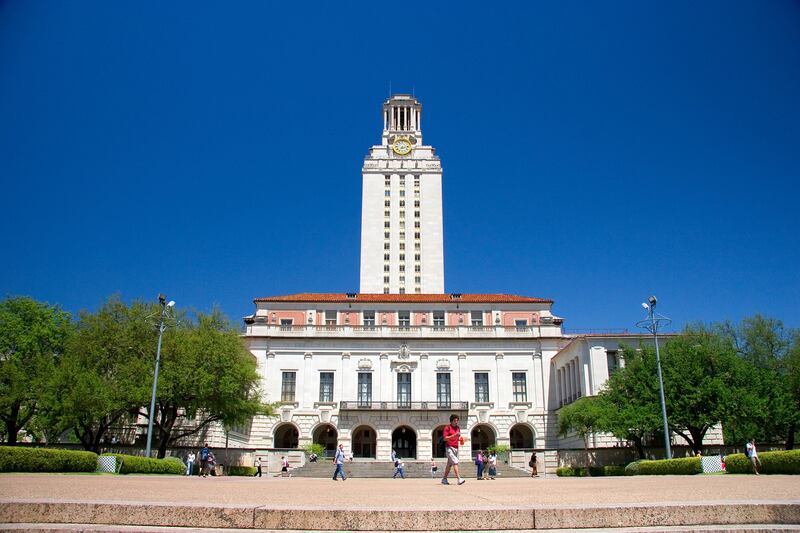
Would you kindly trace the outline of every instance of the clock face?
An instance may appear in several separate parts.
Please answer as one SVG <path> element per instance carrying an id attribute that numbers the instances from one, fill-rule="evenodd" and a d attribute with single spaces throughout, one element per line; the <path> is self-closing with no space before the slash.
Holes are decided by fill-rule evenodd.
<path id="1" fill-rule="evenodd" d="M 399 155 L 406 155 L 410 153 L 412 149 L 411 143 L 405 139 L 397 139 L 392 146 L 393 151 Z"/>

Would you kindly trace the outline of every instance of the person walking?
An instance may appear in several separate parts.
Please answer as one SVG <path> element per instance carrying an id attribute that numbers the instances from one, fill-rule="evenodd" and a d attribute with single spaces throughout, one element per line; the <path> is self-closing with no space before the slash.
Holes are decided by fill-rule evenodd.
<path id="1" fill-rule="evenodd" d="M 750 439 L 750 441 L 746 444 L 745 453 L 749 459 L 753 467 L 753 469 L 756 475 L 760 475 L 761 464 L 758 455 L 754 440 L 755 439 Z"/>
<path id="2" fill-rule="evenodd" d="M 208 477 L 208 460 L 210 451 L 206 442 L 199 452 L 200 466 L 200 473 L 201 477 Z"/>
<path id="3" fill-rule="evenodd" d="M 475 464 L 477 468 L 477 480 L 483 480 L 484 464 L 482 450 L 478 450 L 475 459 Z"/>
<path id="4" fill-rule="evenodd" d="M 255 466 L 257 470 L 255 474 L 254 473 L 254 477 L 262 477 L 262 462 L 260 457 L 257 457 L 255 461 Z"/>
<path id="5" fill-rule="evenodd" d="M 194 460 L 195 462 L 195 456 L 194 452 L 190 451 L 187 456 L 186 462 L 187 466 L 186 472 L 185 474 L 186 476 L 190 476 L 192 475 Z"/>
<path id="6" fill-rule="evenodd" d="M 395 478 L 399 475 L 403 480 L 404 478 L 404 464 L 401 459 L 397 459 L 396 463 L 396 469 L 392 477 L 393 479 Z"/>
<path id="7" fill-rule="evenodd" d="M 339 446 L 336 451 L 334 459 L 335 469 L 333 476 L 333 480 L 336 481 L 339 474 L 341 474 L 342 480 L 347 480 L 344 472 L 343 467 L 345 460 L 345 456 L 343 448 L 343 444 L 339 444 Z"/>
<path id="8" fill-rule="evenodd" d="M 459 417 L 455 414 L 450 414 L 450 424 L 446 426 L 443 431 L 443 440 L 444 440 L 447 462 L 441 483 L 445 485 L 449 485 L 448 477 L 451 469 L 452 468 L 458 481 L 458 486 L 463 484 L 467 481 L 459 475 L 459 467 L 458 450 L 459 444 L 463 444 L 463 439 L 461 436 L 459 424 Z"/>
<path id="9" fill-rule="evenodd" d="M 496 475 L 497 475 L 496 470 L 497 460 L 496 451 L 493 450 L 490 454 L 488 460 L 488 472 L 490 480 L 494 480 Z"/>
<path id="10" fill-rule="evenodd" d="M 286 456 L 282 456 L 281 459 L 282 463 L 281 474 L 282 477 L 291 477 L 290 468 L 289 462 Z"/>
<path id="11" fill-rule="evenodd" d="M 531 467 L 531 477 L 538 477 L 537 459 L 536 452 L 532 450 L 532 454 L 531 457 L 529 461 L 529 467 Z"/>

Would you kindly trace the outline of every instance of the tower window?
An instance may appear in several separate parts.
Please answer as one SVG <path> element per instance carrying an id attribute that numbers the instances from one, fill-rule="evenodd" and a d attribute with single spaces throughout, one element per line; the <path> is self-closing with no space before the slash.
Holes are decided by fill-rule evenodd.
<path id="1" fill-rule="evenodd" d="M 385 255 L 384 253 L 384 259 L 385 261 L 389 261 L 390 259 L 390 254 L 386 253 Z"/>
<path id="2" fill-rule="evenodd" d="M 399 257 L 400 261 L 405 261 L 405 254 L 400 254 Z"/>
<path id="3" fill-rule="evenodd" d="M 419 265 L 415 265 L 415 272 L 421 272 L 421 266 Z"/>
<path id="4" fill-rule="evenodd" d="M 390 228 L 390 221 L 385 221 L 384 226 L 386 228 Z"/>
<path id="5" fill-rule="evenodd" d="M 400 211 L 399 214 L 400 218 L 405 218 L 405 211 Z"/>
<path id="6" fill-rule="evenodd" d="M 399 271 L 401 272 L 405 272 L 405 265 L 401 265 L 403 264 L 399 265 Z"/>
<path id="7" fill-rule="evenodd" d="M 388 210 L 387 209 L 384 213 L 385 217 L 390 217 L 390 211 Z"/>
<path id="8" fill-rule="evenodd" d="M 389 200 L 385 200 L 385 207 L 390 207 L 391 203 L 391 201 Z"/>
<path id="9" fill-rule="evenodd" d="M 400 192 L 400 196 L 403 197 L 405 196 L 405 190 L 402 189 L 398 192 Z"/>
<path id="10" fill-rule="evenodd" d="M 419 284 L 420 282 L 421 284 L 421 276 L 416 276 L 415 279 L 415 283 Z"/>
<path id="11" fill-rule="evenodd" d="M 401 294 L 405 294 L 405 289 L 404 287 L 400 287 L 399 289 L 399 293 Z"/>
<path id="12" fill-rule="evenodd" d="M 390 287 L 386 286 L 384 288 L 384 294 L 389 294 L 389 288 Z"/>
<path id="13" fill-rule="evenodd" d="M 389 272 L 390 270 L 390 266 L 387 264 L 385 264 L 384 267 L 384 272 Z"/>
<path id="14" fill-rule="evenodd" d="M 399 237 L 402 241 L 403 240 L 407 237 L 406 236 L 404 231 L 399 233 Z"/>
<path id="15" fill-rule="evenodd" d="M 415 232 L 414 237 L 416 239 L 420 239 L 420 232 Z"/>
<path id="16" fill-rule="evenodd" d="M 384 245 L 384 250 L 389 250 L 390 248 L 390 244 L 389 242 L 385 242 Z"/>
<path id="17" fill-rule="evenodd" d="M 389 276 L 384 276 L 384 283 L 389 283 L 390 281 L 390 280 Z"/>
<path id="18" fill-rule="evenodd" d="M 416 262 L 421 260 L 421 254 L 415 254 L 414 258 Z"/>
<path id="19" fill-rule="evenodd" d="M 385 232 L 384 234 L 384 238 L 387 239 L 391 238 L 390 237 L 390 233 L 389 232 Z"/>
<path id="20" fill-rule="evenodd" d="M 420 221 L 415 221 L 414 223 L 414 227 L 416 228 L 420 228 Z"/>
<path id="21" fill-rule="evenodd" d="M 398 245 L 400 246 L 400 250 L 405 250 L 405 243 L 402 243 L 402 242 Z"/>
<path id="22" fill-rule="evenodd" d="M 391 191 L 388 189 L 386 189 L 385 192 L 385 197 L 390 197 L 391 195 Z"/>
<path id="23" fill-rule="evenodd" d="M 420 211 L 415 211 L 414 216 L 417 218 L 421 217 L 420 216 Z"/>
<path id="24" fill-rule="evenodd" d="M 421 248 L 421 247 L 420 243 L 416 242 L 418 243 L 415 243 L 415 250 L 420 250 Z"/>

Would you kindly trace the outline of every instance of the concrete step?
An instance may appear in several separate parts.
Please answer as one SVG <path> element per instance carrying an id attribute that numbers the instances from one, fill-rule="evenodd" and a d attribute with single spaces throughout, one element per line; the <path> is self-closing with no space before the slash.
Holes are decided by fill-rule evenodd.
<path id="1" fill-rule="evenodd" d="M 393 463 L 385 461 L 352 461 L 345 464 L 344 468 L 346 476 L 357 478 L 384 478 L 391 477 L 395 470 Z M 293 477 L 323 478 L 331 477 L 335 468 L 332 462 L 327 461 L 312 463 L 306 463 L 306 465 L 292 470 Z M 405 478 L 431 478 L 429 461 L 404 461 L 405 467 Z M 523 470 L 511 467 L 504 463 L 497 465 L 497 478 L 528 477 L 529 473 Z M 462 477 L 475 478 L 477 470 L 475 465 L 471 462 L 466 464 L 462 463 L 460 467 Z M 446 463 L 442 460 L 436 462 L 439 467 L 436 477 L 441 477 Z"/>
<path id="2" fill-rule="evenodd" d="M 94 501 L 72 502 L 5 500 L 0 503 L 0 529 L 9 530 L 4 524 L 37 524 L 38 529 L 31 527 L 26 531 L 51 531 L 55 527 L 85 525 L 83 531 L 99 526 L 137 526 L 139 532 L 158 528 L 193 528 L 227 530 L 263 530 L 286 531 L 298 530 L 353 531 L 462 531 L 466 525 L 472 530 L 494 531 L 499 527 L 509 530 L 681 527 L 696 530 L 698 526 L 727 528 L 752 524 L 782 526 L 795 526 L 800 523 L 800 503 L 749 502 L 661 503 L 614 505 L 508 507 L 501 510 L 490 508 L 405 509 L 399 505 L 392 509 L 285 507 L 274 507 L 267 505 L 208 505 L 171 503 Z"/>

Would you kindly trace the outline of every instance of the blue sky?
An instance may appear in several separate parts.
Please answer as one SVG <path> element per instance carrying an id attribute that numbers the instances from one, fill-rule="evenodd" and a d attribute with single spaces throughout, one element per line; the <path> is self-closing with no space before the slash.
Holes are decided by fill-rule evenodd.
<path id="1" fill-rule="evenodd" d="M 381 140 L 381 105 L 390 92 L 414 92 L 422 103 L 424 140 L 436 148 L 444 169 L 445 283 L 447 292 L 501 292 L 551 298 L 567 329 L 632 328 L 644 313 L 639 304 L 654 292 L 661 310 L 676 322 L 735 320 L 759 312 L 800 328 L 800 243 L 797 216 L 800 170 L 800 5 L 795 1 L 472 3 L 451 4 L 236 2 L 0 2 L 0 295 L 30 295 L 74 311 L 95 307 L 110 294 L 149 299 L 163 291 L 180 306 L 208 310 L 216 304 L 235 320 L 253 311 L 252 298 L 299 292 L 345 292 L 359 289 L 360 167 L 369 147 Z"/>

